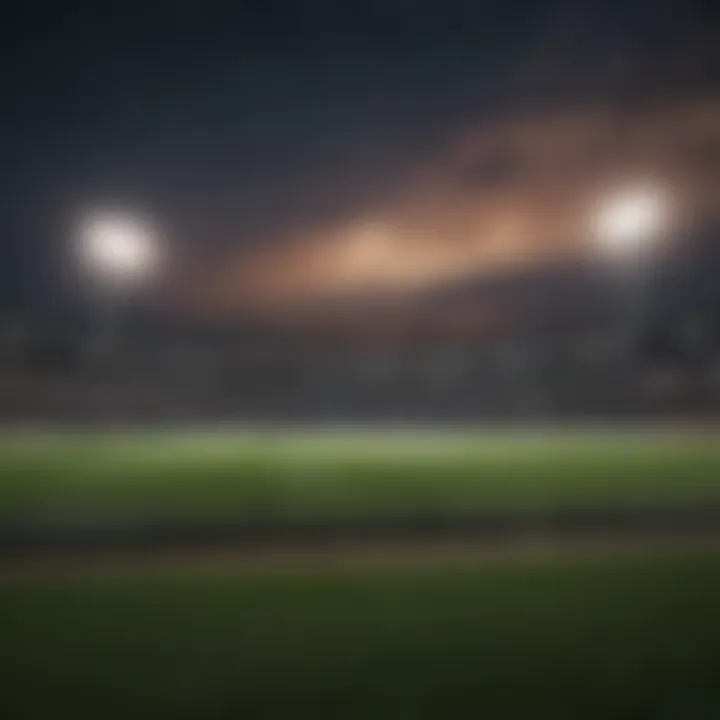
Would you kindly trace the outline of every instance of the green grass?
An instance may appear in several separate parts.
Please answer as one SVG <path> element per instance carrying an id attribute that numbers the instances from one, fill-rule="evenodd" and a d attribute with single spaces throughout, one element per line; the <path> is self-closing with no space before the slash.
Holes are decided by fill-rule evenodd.
<path id="1" fill-rule="evenodd" d="M 0 443 L 0 514 L 66 510 L 176 512 L 187 515 L 222 514 L 272 517 L 342 516 L 420 511 L 446 512 L 503 511 L 534 512 L 583 506 L 669 505 L 720 500 L 720 444 L 716 438 L 670 434 L 614 436 L 595 434 L 520 436 L 480 433 L 439 434 L 336 435 L 151 433 L 137 433 L 15 438 Z"/>
<path id="2" fill-rule="evenodd" d="M 656 553 L 452 568 L 308 570 L 232 573 L 220 570 L 176 570 L 152 574 L 126 570 L 101 576 L 79 571 L 62 578 L 7 581 L 0 590 L 1 670 L 0 707 L 4 718 L 259 718 L 504 718 L 701 720 L 720 717 L 720 555 L 709 552 Z"/>

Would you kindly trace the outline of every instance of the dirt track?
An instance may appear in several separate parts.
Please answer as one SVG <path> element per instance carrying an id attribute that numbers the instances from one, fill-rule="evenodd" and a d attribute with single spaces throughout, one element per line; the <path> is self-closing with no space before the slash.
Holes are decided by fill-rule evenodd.
<path id="1" fill-rule="evenodd" d="M 372 542 L 340 543 L 318 547 L 292 547 L 256 548 L 218 547 L 211 549 L 168 549 L 149 552 L 111 551 L 73 555 L 45 554 L 8 558 L 0 565 L 0 583 L 26 579 L 61 578 L 80 573 L 96 576 L 122 576 L 127 573 L 186 572 L 199 573 L 344 571 L 473 566 L 513 563 L 551 563 L 606 556 L 631 558 L 640 555 L 668 556 L 688 551 L 720 551 L 720 531 L 701 531 L 680 536 L 666 533 L 647 534 L 643 536 L 597 536 L 567 540 L 531 538 L 490 542 Z"/>

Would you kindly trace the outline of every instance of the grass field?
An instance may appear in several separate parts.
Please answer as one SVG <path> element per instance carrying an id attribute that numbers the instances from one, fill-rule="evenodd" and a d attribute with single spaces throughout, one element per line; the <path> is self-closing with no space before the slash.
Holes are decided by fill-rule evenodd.
<path id="1" fill-rule="evenodd" d="M 485 511 L 540 512 L 573 507 L 695 504 L 720 500 L 720 443 L 714 435 L 630 432 L 626 433 L 525 434 L 470 432 L 305 433 L 149 432 L 18 436 L 0 442 L 0 517 L 17 513 L 80 510 L 272 517 L 342 517 L 428 511 L 441 514 Z"/>
<path id="2" fill-rule="evenodd" d="M 4 718 L 288 718 L 504 718 L 701 720 L 720 717 L 720 554 L 707 551 L 650 552 L 579 559 L 563 558 L 523 563 L 395 569 L 259 571 L 244 573 L 199 568 L 148 573 L 127 570 L 99 575 L 80 570 L 61 578 L 16 580 L 0 587 L 2 685 L 0 703 Z"/>
<path id="3" fill-rule="evenodd" d="M 669 545 L 663 549 L 551 554 L 506 562 L 503 554 L 440 559 L 422 555 L 420 562 L 377 563 L 384 550 L 376 547 L 360 565 L 311 563 L 226 565 L 210 562 L 100 566 L 53 564 L 51 574 L 0 574 L 0 716 L 10 718 L 289 718 L 633 718 L 709 720 L 720 716 L 720 551 Z M 720 445 L 712 435 L 647 432 L 561 434 L 462 432 L 312 433 L 148 432 L 8 436 L 0 445 L 0 520 L 50 513 L 147 513 L 152 516 L 272 518 L 281 525 L 291 519 L 479 513 L 530 515 L 581 508 L 688 507 L 720 502 Z"/>

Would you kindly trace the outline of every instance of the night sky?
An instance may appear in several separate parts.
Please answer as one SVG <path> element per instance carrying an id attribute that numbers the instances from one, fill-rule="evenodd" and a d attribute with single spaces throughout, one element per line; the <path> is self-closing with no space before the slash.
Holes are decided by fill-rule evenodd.
<path id="1" fill-rule="evenodd" d="M 126 209 L 156 217 L 172 245 L 179 285 L 231 254 L 306 241 L 308 229 L 361 216 L 385 205 L 409 175 L 448 141 L 484 119 L 583 102 L 618 102 L 717 89 L 718 13 L 711 2 L 508 2 L 377 0 L 333 2 L 279 0 L 214 9 L 213 3 L 118 3 L 34 2 L 4 13 L 0 27 L 2 53 L 0 301 L 5 309 L 53 307 L 62 300 L 60 267 L 78 217 L 92 208 Z"/>

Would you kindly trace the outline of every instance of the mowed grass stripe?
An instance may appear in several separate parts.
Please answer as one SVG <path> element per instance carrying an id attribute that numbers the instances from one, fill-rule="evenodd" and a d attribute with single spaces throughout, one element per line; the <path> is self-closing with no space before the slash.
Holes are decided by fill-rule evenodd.
<path id="1" fill-rule="evenodd" d="M 720 554 L 684 551 L 535 562 L 484 567 L 276 572 L 244 573 L 174 569 L 150 575 L 128 572 L 99 577 L 91 573 L 6 584 L 0 588 L 0 614 L 5 620 L 0 655 L 4 683 L 0 698 L 7 717 L 198 718 L 311 716 L 315 718 L 414 718 L 461 717 L 516 718 L 716 718 L 720 710 L 717 659 L 720 654 Z"/>
<path id="2" fill-rule="evenodd" d="M 0 444 L 0 514 L 64 510 L 103 510 L 286 517 L 363 515 L 423 511 L 461 513 L 486 511 L 539 512 L 577 507 L 694 504 L 720 501 L 720 444 L 712 437 L 657 435 L 606 436 L 602 434 L 531 436 L 468 434 L 358 436 L 325 434 L 159 434 L 149 433 L 28 439 Z"/>

